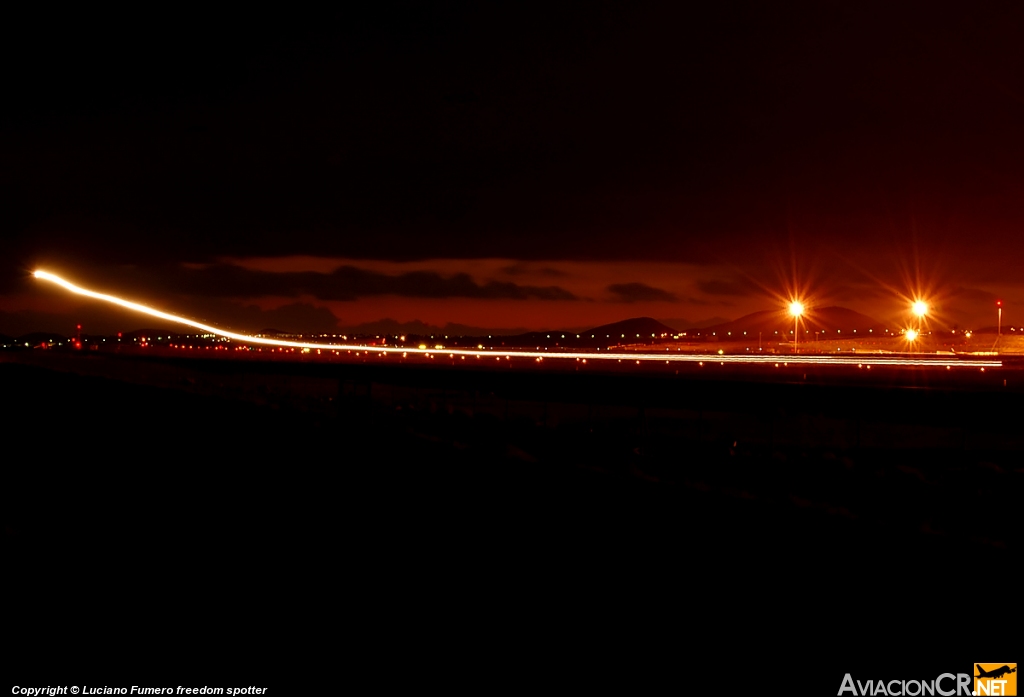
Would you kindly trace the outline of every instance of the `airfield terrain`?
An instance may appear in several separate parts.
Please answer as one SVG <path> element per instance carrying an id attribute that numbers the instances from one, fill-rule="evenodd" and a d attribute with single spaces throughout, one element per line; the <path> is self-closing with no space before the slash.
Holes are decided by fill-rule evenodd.
<path id="1" fill-rule="evenodd" d="M 468 367 L 425 358 L 404 362 L 371 356 L 318 360 L 303 354 L 230 358 L 211 349 L 198 355 L 170 351 L 86 352 L 24 351 L 0 353 L 7 449 L 2 490 L 5 532 L 15 566 L 36 570 L 11 592 L 34 602 L 70 592 L 101 602 L 112 594 L 160 596 L 163 621 L 215 595 L 240 618 L 269 593 L 287 594 L 296 611 L 345 620 L 361 636 L 387 642 L 393 620 L 424 628 L 401 639 L 417 646 L 441 621 L 471 629 L 475 605 L 506 598 L 488 622 L 525 623 L 555 609 L 574 634 L 591 624 L 678 621 L 707 634 L 742 622 L 750 642 L 761 642 L 779 621 L 796 622 L 810 632 L 827 630 L 836 620 L 815 611 L 822 593 L 840 604 L 847 619 L 879 613 L 905 591 L 901 617 L 925 620 L 934 614 L 934 598 L 987 590 L 991 576 L 971 572 L 1019 555 L 1024 538 L 1017 509 L 1024 489 L 1024 436 L 1019 411 L 1024 373 L 1011 362 L 995 370 L 793 365 L 592 364 L 522 361 Z M 328 592 L 338 595 L 338 608 L 303 604 Z"/>

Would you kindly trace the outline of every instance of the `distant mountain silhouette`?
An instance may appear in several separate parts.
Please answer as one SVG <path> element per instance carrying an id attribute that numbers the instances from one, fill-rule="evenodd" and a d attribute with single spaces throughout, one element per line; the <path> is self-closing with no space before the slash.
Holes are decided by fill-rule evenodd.
<path id="1" fill-rule="evenodd" d="M 678 334 L 675 330 L 649 317 L 630 319 L 589 329 L 575 329 L 549 330 L 501 336 L 501 344 L 505 346 L 558 346 L 580 348 L 606 347 L 621 343 L 635 343 Z"/>
<path id="2" fill-rule="evenodd" d="M 138 337 L 165 337 L 173 335 L 192 334 L 202 333 L 200 330 L 189 328 L 178 331 L 171 331 L 166 328 L 162 329 L 154 328 L 142 328 L 127 332 L 122 332 L 122 339 L 132 339 Z"/>
<path id="3" fill-rule="evenodd" d="M 649 339 L 653 337 L 660 337 L 664 334 L 670 336 L 678 332 L 672 328 L 650 317 L 639 317 L 599 326 L 579 333 L 597 338 L 622 339 Z"/>
<path id="4" fill-rule="evenodd" d="M 17 337 L 15 341 L 21 345 L 28 344 L 34 347 L 46 342 L 65 342 L 69 338 L 60 334 L 44 332 L 34 332 Z"/>
<path id="5" fill-rule="evenodd" d="M 886 324 L 850 309 L 836 306 L 819 308 L 809 308 L 800 319 L 800 329 L 812 332 L 818 331 L 863 332 L 885 330 Z M 793 329 L 795 319 L 785 310 L 771 310 L 752 313 L 733 321 L 707 327 L 701 330 L 702 335 L 708 333 L 741 335 L 745 331 L 749 334 L 757 332 L 767 335 L 776 332 L 787 333 Z"/>
<path id="6" fill-rule="evenodd" d="M 521 335 L 529 331 L 525 328 L 486 328 L 447 322 L 444 326 L 431 325 L 418 320 L 414 320 L 407 322 L 399 322 L 389 317 L 378 321 L 359 324 L 345 329 L 346 333 L 356 335 L 381 335 L 456 336 L 498 336 Z"/>
<path id="7" fill-rule="evenodd" d="M 681 318 L 677 318 L 659 319 L 660 322 L 670 327 L 679 332 L 686 331 L 692 329 L 697 329 L 727 323 L 732 321 L 728 318 L 716 316 L 698 321 L 693 321 Z"/>

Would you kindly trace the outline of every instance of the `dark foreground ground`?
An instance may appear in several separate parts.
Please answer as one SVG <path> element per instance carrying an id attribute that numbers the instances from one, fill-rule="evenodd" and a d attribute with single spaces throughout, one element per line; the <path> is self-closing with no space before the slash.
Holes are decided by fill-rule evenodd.
<path id="1" fill-rule="evenodd" d="M 733 691 L 763 686 L 763 664 L 804 663 L 801 693 L 833 694 L 850 666 L 872 666 L 908 641 L 948 651 L 964 639 L 959 630 L 996 615 L 1019 582 L 1024 441 L 1019 438 L 1019 394 L 989 389 L 871 386 L 702 380 L 607 375 L 535 377 L 483 372 L 457 379 L 441 370 L 382 370 L 353 365 L 312 372 L 265 364 L 238 369 L 225 363 L 87 361 L 74 357 L 31 365 L 22 360 L 0 362 L 7 627 L 24 650 L 54 632 L 82 652 L 96 650 L 100 629 L 131 641 L 158 666 L 171 655 L 190 670 L 236 670 L 238 684 L 317 683 L 342 671 L 369 671 L 383 688 L 399 678 L 464 687 L 481 668 L 497 683 L 553 668 L 563 687 L 621 669 L 643 676 L 679 667 L 678 688 L 718 685 L 714 665 L 727 665 Z M 63 659 L 46 664 L 34 684 L 61 684 L 53 672 Z M 100 684 L 131 684 L 107 672 Z"/>

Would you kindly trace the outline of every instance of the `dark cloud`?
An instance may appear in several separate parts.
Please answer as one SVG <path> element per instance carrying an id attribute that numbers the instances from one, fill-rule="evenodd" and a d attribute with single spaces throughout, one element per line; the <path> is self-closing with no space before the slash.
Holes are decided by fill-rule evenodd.
<path id="1" fill-rule="evenodd" d="M 698 281 L 697 284 L 699 290 L 709 295 L 720 296 L 749 297 L 757 294 L 761 291 L 756 286 L 744 279 L 738 280 L 713 280 Z"/>
<path id="2" fill-rule="evenodd" d="M 568 276 L 568 274 L 552 267 L 532 268 L 525 264 L 517 264 L 504 267 L 500 270 L 505 274 L 513 276 L 532 274 L 555 278 L 563 278 Z"/>
<path id="3" fill-rule="evenodd" d="M 669 302 L 673 302 L 677 301 L 677 297 L 673 294 L 667 291 L 649 286 L 645 284 L 636 282 L 638 283 L 613 284 L 608 286 L 608 291 L 618 296 L 616 301 L 625 303 L 659 301 Z"/>
<path id="4" fill-rule="evenodd" d="M 329 273 L 311 272 L 274 272 L 247 269 L 236 265 L 217 264 L 196 268 L 177 266 L 165 266 L 154 269 L 121 269 L 117 275 L 148 288 L 195 297 L 250 298 L 270 296 L 285 297 L 311 296 L 326 301 L 351 301 L 359 298 L 392 295 L 413 298 L 457 298 L 517 300 L 578 300 L 576 295 L 558 286 L 537 286 L 495 281 L 479 283 L 463 272 L 446 277 L 434 271 L 415 271 L 394 275 L 390 275 L 351 266 L 343 266 Z"/>
<path id="5" fill-rule="evenodd" d="M 403 297 L 442 298 L 507 299 L 575 300 L 577 296 L 558 286 L 533 286 L 494 281 L 478 284 L 468 274 L 462 273 L 447 277 L 431 271 L 416 271 L 392 276 L 347 266 L 338 269 L 330 274 L 305 274 L 313 277 L 313 294 L 320 298 L 342 300 L 379 295 L 398 295 Z"/>

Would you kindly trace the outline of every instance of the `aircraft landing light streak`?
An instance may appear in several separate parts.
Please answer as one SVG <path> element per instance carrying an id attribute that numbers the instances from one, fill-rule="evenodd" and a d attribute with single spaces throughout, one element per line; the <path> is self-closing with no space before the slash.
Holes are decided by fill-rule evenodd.
<path id="1" fill-rule="evenodd" d="M 967 360 L 952 360 L 940 358 L 909 358 L 873 356 L 820 356 L 764 354 L 753 355 L 705 354 L 681 354 L 521 351 L 509 350 L 490 352 L 484 349 L 444 349 L 451 356 L 480 356 L 487 353 L 502 358 L 525 358 L 601 360 L 658 361 L 690 363 L 703 361 L 736 364 L 772 364 L 781 362 L 797 364 L 895 366 L 915 366 L 997 368 L 1002 366 L 1002 361 L 989 359 Z M 384 354 L 416 354 L 429 356 L 440 351 L 429 348 L 371 346 L 348 344 L 329 344 L 310 342 L 279 340 L 236 333 L 187 319 L 114 296 L 89 290 L 73 284 L 52 273 L 37 269 L 33 274 L 35 278 L 52 282 L 73 293 L 117 305 L 127 309 L 186 326 L 208 333 L 249 344 L 289 348 L 357 351 Z"/>

